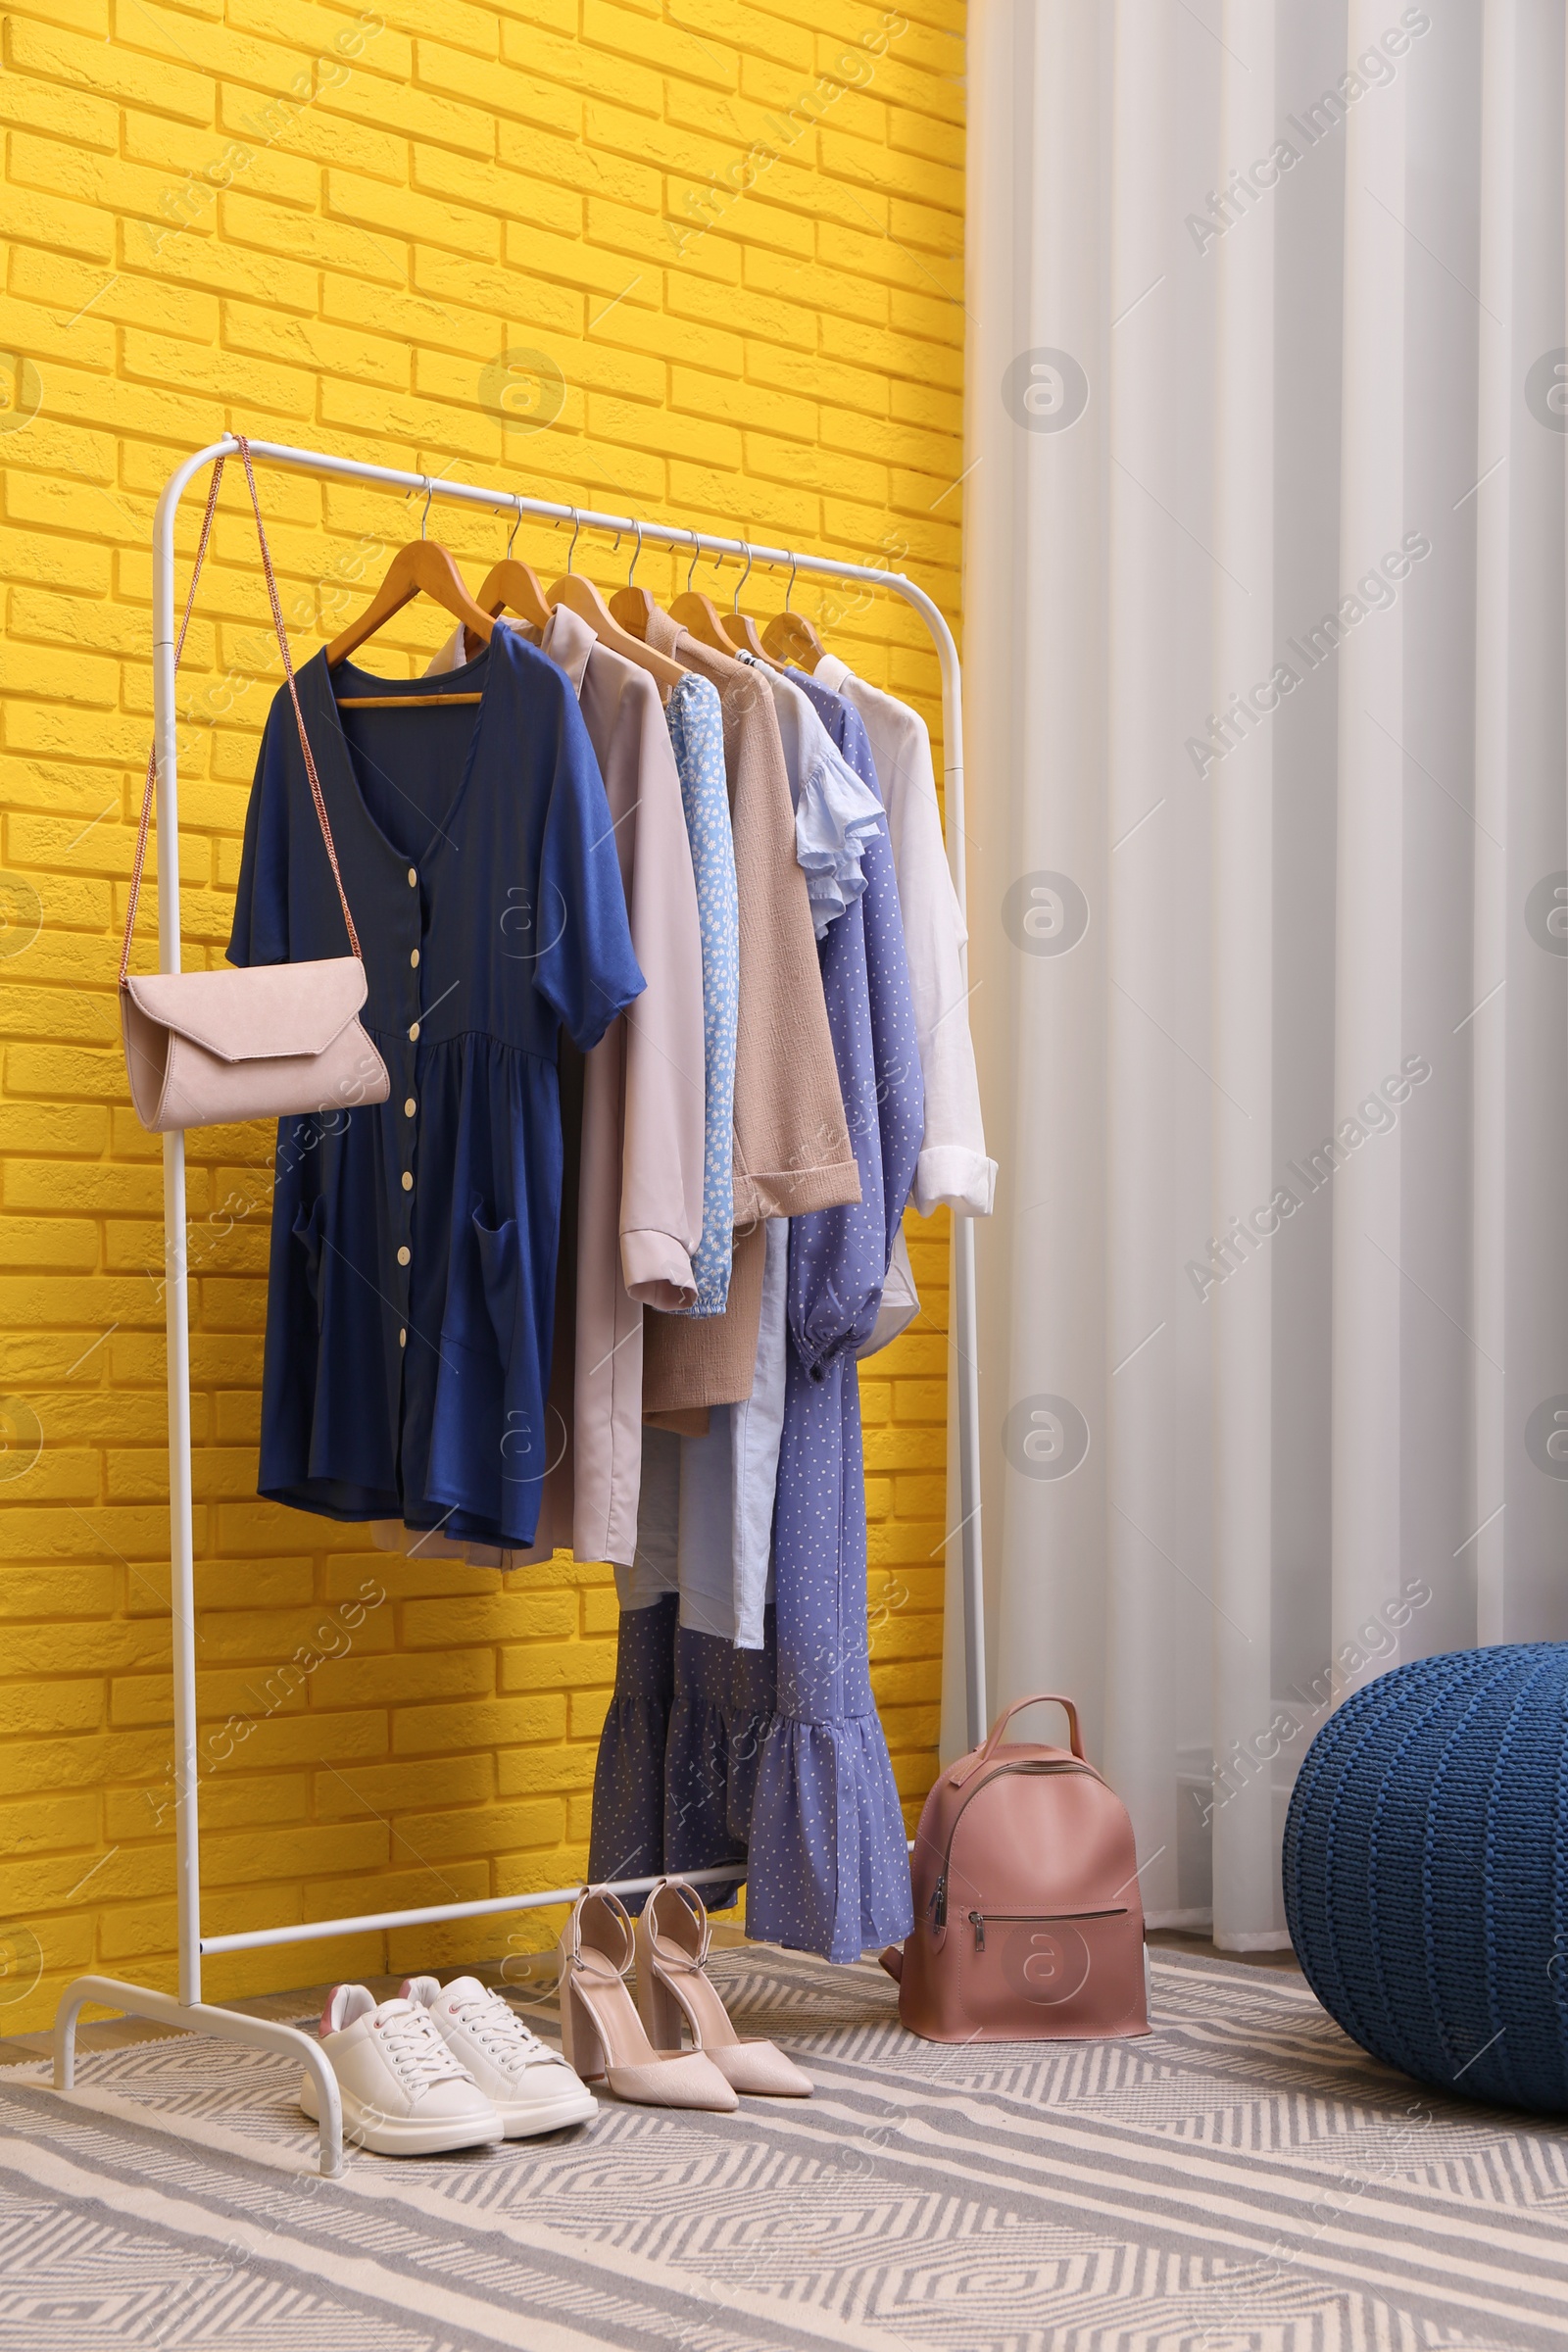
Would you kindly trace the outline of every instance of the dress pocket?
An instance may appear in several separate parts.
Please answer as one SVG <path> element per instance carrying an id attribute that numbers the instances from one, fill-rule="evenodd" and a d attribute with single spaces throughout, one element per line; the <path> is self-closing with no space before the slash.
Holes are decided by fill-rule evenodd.
<path id="1" fill-rule="evenodd" d="M 475 1208 L 471 1219 L 478 1249 L 484 1298 L 504 1367 L 511 1362 L 516 1319 L 520 1271 L 518 1235 L 514 1220 L 508 1219 L 493 1227 L 487 1224 L 481 1211 Z"/>
<path id="2" fill-rule="evenodd" d="M 318 1196 L 308 1207 L 302 1204 L 296 1211 L 292 1227 L 293 1238 L 303 1252 L 306 1284 L 318 1312 L 320 1304 L 320 1271 L 324 1235 L 325 1196 Z"/>

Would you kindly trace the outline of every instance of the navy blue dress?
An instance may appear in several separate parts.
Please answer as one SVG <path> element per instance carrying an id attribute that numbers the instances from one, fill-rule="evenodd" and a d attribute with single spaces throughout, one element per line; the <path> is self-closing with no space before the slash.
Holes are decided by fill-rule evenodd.
<path id="1" fill-rule="evenodd" d="M 586 1053 L 645 985 L 634 956 L 603 781 L 569 680 L 518 635 L 501 629 L 473 664 L 428 681 L 381 680 L 343 664 L 337 690 L 372 697 L 483 689 L 478 707 L 339 711 L 323 653 L 298 673 L 299 695 L 368 974 L 364 1021 L 391 1074 L 387 1102 L 278 1122 L 258 1490 L 264 1496 L 341 1520 L 392 1519 L 491 1544 L 530 1545 L 552 1446 L 546 1416 L 564 1162 L 557 1059 L 561 1027 Z M 270 711 L 249 805 L 229 960 L 241 966 L 341 956 L 349 947 L 285 689 Z"/>

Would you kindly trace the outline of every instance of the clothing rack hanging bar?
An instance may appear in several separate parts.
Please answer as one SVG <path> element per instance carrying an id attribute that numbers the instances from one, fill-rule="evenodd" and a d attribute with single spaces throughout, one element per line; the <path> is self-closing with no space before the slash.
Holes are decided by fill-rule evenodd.
<path id="1" fill-rule="evenodd" d="M 184 1136 L 178 1130 L 164 1135 L 165 1269 L 170 1456 L 178 1996 L 106 1977 L 78 1977 L 61 1996 L 54 2032 L 54 2082 L 61 2091 L 74 2087 L 77 2021 L 87 2003 L 292 2058 L 312 2075 L 318 2092 L 320 2171 L 331 2178 L 342 2172 L 341 2107 L 335 2075 L 318 2040 L 288 2026 L 202 2002 L 202 1955 L 571 1901 L 576 1889 L 372 1914 L 350 1920 L 293 1924 L 204 1939 L 201 1933 L 185 1173 Z M 960 666 L 952 632 L 935 602 L 907 576 L 879 566 L 636 518 L 270 442 L 250 441 L 251 462 L 520 516 L 526 515 L 715 556 L 734 555 L 802 574 L 866 583 L 899 596 L 920 615 L 934 642 L 941 666 L 949 856 L 960 911 L 965 907 L 965 853 Z M 958 1513 L 948 1534 L 960 1546 L 968 1744 L 977 1745 L 987 1731 L 980 1507 L 975 1273 L 972 1219 L 953 1214 L 950 1320 L 958 1481 Z M 202 468 L 240 450 L 227 434 L 182 461 L 165 484 L 155 513 L 152 553 L 160 971 L 175 972 L 180 964 L 176 719 L 174 696 L 174 522 L 184 489 Z M 688 1874 L 696 1881 L 740 1880 L 745 1873 L 724 1868 Z M 651 1880 L 616 1882 L 617 1892 L 645 1891 Z"/>
<path id="2" fill-rule="evenodd" d="M 575 1886 L 520 1895 L 471 1899 L 445 1905 L 422 1905 L 398 1913 L 379 1913 L 205 1937 L 200 1942 L 203 1956 L 420 1924 L 433 1924 L 462 1918 L 571 1906 L 586 1888 L 586 1882 Z M 747 1874 L 743 1867 L 728 1865 L 682 1872 L 681 1877 L 690 1885 L 745 1885 Z M 657 1876 L 601 1883 L 618 1896 L 651 1891 L 661 1882 Z"/>
<path id="3" fill-rule="evenodd" d="M 202 1938 L 203 1955 L 257 1948 L 420 1924 L 434 1924 L 458 1919 L 572 1905 L 585 1887 L 579 1886 L 513 1896 L 482 1898 L 442 1905 L 424 1905 L 395 1913 L 378 1913 Z M 680 1875 L 692 1885 L 745 1884 L 746 1870 L 732 1865 L 684 1872 Z M 604 1883 L 618 1895 L 647 1892 L 661 1882 L 657 1876 Z"/>

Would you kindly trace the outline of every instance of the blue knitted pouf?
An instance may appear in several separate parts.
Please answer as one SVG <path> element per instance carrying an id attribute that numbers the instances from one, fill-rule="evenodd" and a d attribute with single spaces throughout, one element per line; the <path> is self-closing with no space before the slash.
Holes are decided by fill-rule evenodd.
<path id="1" fill-rule="evenodd" d="M 1549 2113 L 1568 2112 L 1568 1643 L 1495 1646 L 1410 1662 L 1363 1688 L 1337 1710 L 1311 1743 L 1295 1786 L 1284 1840 L 1284 1900 L 1292 1942 L 1311 1988 L 1343 2029 L 1372 2054 L 1431 2084 L 1473 2098 Z"/>

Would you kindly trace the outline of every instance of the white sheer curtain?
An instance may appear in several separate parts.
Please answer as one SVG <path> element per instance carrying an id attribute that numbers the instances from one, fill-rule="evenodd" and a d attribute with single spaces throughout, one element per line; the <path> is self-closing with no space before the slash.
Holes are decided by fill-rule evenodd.
<path id="1" fill-rule="evenodd" d="M 1284 1942 L 1277 1842 L 1294 1769 L 1333 1703 L 1396 1660 L 1479 1642 L 1568 1636 L 1568 798 L 1565 788 L 1564 12 L 1559 1 L 972 0 L 970 29 L 966 657 L 972 1016 L 1000 1182 L 996 1219 L 978 1229 L 992 1706 L 1037 1687 L 1084 1699 L 1096 1753 L 1135 1813 L 1149 1915 L 1245 1950 Z M 948 1747 L 957 1735 L 958 1626 L 950 1599 Z"/>

